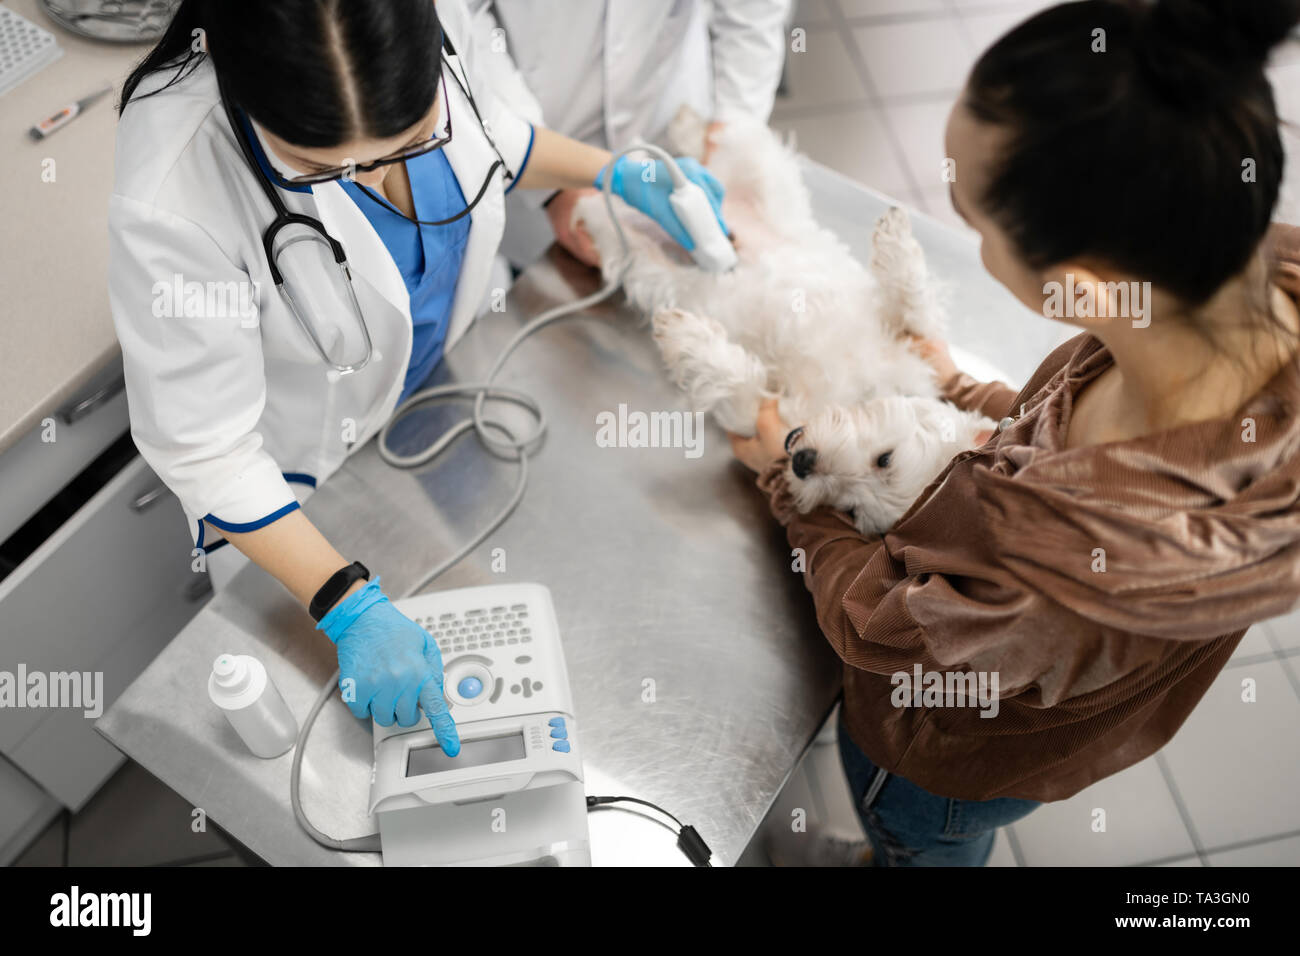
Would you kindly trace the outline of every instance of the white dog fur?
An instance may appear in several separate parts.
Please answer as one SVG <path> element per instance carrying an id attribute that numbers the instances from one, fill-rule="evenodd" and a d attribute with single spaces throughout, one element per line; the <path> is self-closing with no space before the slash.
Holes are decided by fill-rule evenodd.
<path id="1" fill-rule="evenodd" d="M 727 188 L 722 213 L 734 237 L 739 265 L 727 275 L 705 273 L 653 223 L 614 200 L 633 255 L 622 282 L 629 302 L 653 317 L 653 330 L 671 377 L 685 389 L 695 410 L 711 412 L 724 429 L 752 436 L 760 403 L 776 396 L 783 421 L 804 426 L 792 442 L 788 479 L 796 505 L 802 513 L 824 504 L 850 513 L 862 533 L 879 533 L 891 527 L 953 456 L 975 444 L 975 436 L 993 423 L 939 400 L 931 368 L 906 343 L 906 335 L 943 336 L 944 324 L 932 281 L 904 210 L 891 208 L 876 225 L 870 270 L 861 266 L 836 236 L 816 223 L 794 152 L 763 125 L 732 120 L 716 135 L 708 167 Z M 607 280 L 622 266 L 621 247 L 600 195 L 580 200 L 575 211 L 599 250 Z M 684 111 L 669 130 L 671 152 L 700 157 L 704 146 L 705 121 Z"/>

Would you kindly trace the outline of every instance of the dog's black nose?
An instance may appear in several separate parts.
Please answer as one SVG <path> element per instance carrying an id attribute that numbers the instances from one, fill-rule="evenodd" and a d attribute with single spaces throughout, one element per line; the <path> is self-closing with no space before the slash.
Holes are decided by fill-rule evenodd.
<path id="1" fill-rule="evenodd" d="M 803 480 L 812 472 L 817 458 L 817 452 L 812 449 L 800 449 L 792 456 L 792 469 L 796 477 Z"/>

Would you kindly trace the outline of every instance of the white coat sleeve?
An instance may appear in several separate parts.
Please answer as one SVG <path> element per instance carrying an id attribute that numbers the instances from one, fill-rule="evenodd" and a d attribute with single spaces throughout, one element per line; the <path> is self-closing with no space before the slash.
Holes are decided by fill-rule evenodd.
<path id="1" fill-rule="evenodd" d="M 709 31 L 713 66 L 715 107 L 713 119 L 725 122 L 729 118 L 750 117 L 766 123 L 772 109 L 784 62 L 786 25 L 792 0 L 713 0 Z"/>
<path id="2" fill-rule="evenodd" d="M 297 508 L 297 500 L 277 464 L 265 450 L 257 427 L 267 395 L 257 311 L 230 307 L 231 296 L 249 288 L 250 279 L 198 224 L 141 201 L 113 194 L 110 200 L 109 294 L 112 314 L 123 355 L 132 436 L 143 457 L 180 501 L 186 512 L 226 531 L 252 531 Z M 221 290 L 227 306 L 214 308 L 215 298 L 183 293 L 188 282 L 191 290 Z"/>

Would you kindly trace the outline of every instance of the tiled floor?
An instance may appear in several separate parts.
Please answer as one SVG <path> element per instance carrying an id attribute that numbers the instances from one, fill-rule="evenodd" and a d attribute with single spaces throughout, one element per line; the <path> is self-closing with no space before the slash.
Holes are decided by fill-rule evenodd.
<path id="1" fill-rule="evenodd" d="M 196 833 L 192 807 L 137 764 L 129 761 L 77 814 L 57 820 L 15 861 L 16 866 L 59 866 L 65 861 L 73 866 L 241 866 L 259 862 L 208 821 Z"/>
<path id="2" fill-rule="evenodd" d="M 1000 834 L 990 865 L 1300 865 L 1300 687 L 1300 614 L 1252 628 L 1227 667 L 1174 740 L 1156 756 L 1059 803 L 1047 805 Z M 791 54 L 787 71 L 789 96 L 777 101 L 772 126 L 793 132 L 801 151 L 851 177 L 960 228 L 940 176 L 946 118 L 976 55 L 1026 16 L 1053 4 L 1031 0 L 802 0 L 793 25 L 806 29 L 807 54 Z M 847 836 L 859 832 L 830 737 L 814 747 L 769 819 L 785 819 L 789 806 L 802 806 Z M 1300 124 L 1300 51 L 1280 54 L 1271 73 L 1283 117 Z M 1288 152 L 1293 158 L 1278 218 L 1300 224 L 1300 135 L 1288 132 Z M 1255 690 L 1255 702 L 1243 703 L 1243 681 Z M 1105 830 L 1093 830 L 1098 810 L 1105 812 Z"/>
<path id="3" fill-rule="evenodd" d="M 1254 628 L 1174 739 L 1153 757 L 1060 803 L 1048 804 L 1009 829 L 1015 858 L 1022 865 L 1174 864 L 1179 865 L 1300 865 L 1300 804 L 1293 797 L 1300 785 L 1300 648 L 1295 647 L 1300 625 L 1300 612 Z M 1105 810 L 1106 830 L 1094 833 L 1092 825 L 1096 809 Z"/>

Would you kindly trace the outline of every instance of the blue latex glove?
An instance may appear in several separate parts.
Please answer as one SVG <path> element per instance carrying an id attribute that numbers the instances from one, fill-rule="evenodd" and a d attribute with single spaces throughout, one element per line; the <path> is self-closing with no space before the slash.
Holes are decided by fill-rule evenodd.
<path id="1" fill-rule="evenodd" d="M 443 695 L 444 681 L 442 658 L 436 643 L 425 630 L 397 610 L 382 592 L 378 576 L 341 601 L 324 616 L 317 626 L 336 644 L 340 671 L 340 688 L 352 714 L 360 719 L 371 715 L 380 726 L 390 726 L 396 721 L 402 727 L 414 726 L 419 720 L 417 705 L 424 710 L 443 750 L 451 757 L 460 752 L 460 740 Z"/>
<path id="2" fill-rule="evenodd" d="M 660 160 L 651 161 L 624 155 L 613 164 L 611 191 L 630 205 L 653 219 L 677 242 L 688 251 L 694 250 L 694 241 L 680 223 L 668 200 L 672 190 L 672 178 L 665 163 Z M 677 158 L 676 161 L 686 178 L 702 188 L 708 197 L 724 234 L 731 235 L 721 215 L 721 204 L 725 190 L 712 174 L 693 158 Z M 605 176 L 610 167 L 606 165 L 597 176 L 594 182 L 595 187 L 603 189 Z"/>

